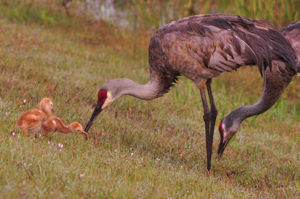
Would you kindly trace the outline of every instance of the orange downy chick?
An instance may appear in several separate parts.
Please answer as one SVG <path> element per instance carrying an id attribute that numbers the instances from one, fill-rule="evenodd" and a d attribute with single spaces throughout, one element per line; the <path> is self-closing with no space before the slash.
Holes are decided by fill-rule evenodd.
<path id="1" fill-rule="evenodd" d="M 41 129 L 42 122 L 48 118 L 52 114 L 51 111 L 55 111 L 53 109 L 53 102 L 48 98 L 43 98 L 39 104 L 38 104 L 40 109 L 35 108 L 28 111 L 21 115 L 17 121 L 17 125 L 26 135 L 38 133 Z"/>
<path id="2" fill-rule="evenodd" d="M 88 134 L 84 131 L 82 127 L 78 122 L 74 122 L 67 126 L 57 117 L 55 116 L 50 116 L 47 120 L 43 121 L 42 125 L 42 129 L 43 135 L 48 136 L 49 136 L 53 135 L 56 131 L 67 134 L 70 133 L 75 133 L 84 135 L 86 140 L 88 139 Z"/>

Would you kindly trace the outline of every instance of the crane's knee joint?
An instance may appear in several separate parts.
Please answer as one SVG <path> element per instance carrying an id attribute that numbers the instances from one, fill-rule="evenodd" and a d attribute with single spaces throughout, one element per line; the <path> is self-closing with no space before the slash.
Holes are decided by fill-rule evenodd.
<path id="1" fill-rule="evenodd" d="M 218 111 L 215 109 L 212 110 L 208 113 L 204 113 L 203 117 L 204 121 L 206 121 L 215 120 L 217 116 Z"/>
<path id="2" fill-rule="evenodd" d="M 212 118 L 216 118 L 218 113 L 217 109 L 213 108 L 211 111 L 211 116 Z"/>
<path id="3" fill-rule="evenodd" d="M 204 113 L 203 117 L 204 121 L 210 121 L 211 120 L 211 116 L 212 116 L 211 112 L 207 113 Z"/>

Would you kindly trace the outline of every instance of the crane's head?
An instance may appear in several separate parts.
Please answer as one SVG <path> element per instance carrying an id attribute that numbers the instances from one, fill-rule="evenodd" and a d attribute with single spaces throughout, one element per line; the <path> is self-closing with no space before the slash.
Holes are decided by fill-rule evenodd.
<path id="1" fill-rule="evenodd" d="M 107 81 L 106 83 L 102 85 L 102 86 L 98 92 L 98 100 L 95 108 L 90 119 L 87 124 L 85 128 L 85 131 L 88 132 L 88 131 L 92 125 L 93 121 L 95 120 L 102 110 L 111 104 L 116 98 L 112 96 L 114 96 L 116 95 L 112 93 L 115 93 L 119 90 L 117 89 L 112 89 L 115 87 L 111 86 L 113 82 L 113 81 Z"/>
<path id="2" fill-rule="evenodd" d="M 218 150 L 218 155 L 220 159 L 227 145 L 232 137 L 236 134 L 238 130 L 240 125 L 239 123 L 227 122 L 226 121 L 227 117 L 223 118 L 219 125 L 220 141 L 220 142 Z"/>
<path id="3" fill-rule="evenodd" d="M 92 125 L 93 122 L 103 109 L 110 105 L 113 102 L 117 99 L 124 95 L 131 95 L 132 90 L 134 90 L 137 84 L 135 83 L 131 80 L 124 78 L 120 79 L 109 80 L 103 84 L 98 92 L 98 100 L 95 108 L 90 119 L 87 124 L 84 131 L 88 132 L 88 131 Z"/>

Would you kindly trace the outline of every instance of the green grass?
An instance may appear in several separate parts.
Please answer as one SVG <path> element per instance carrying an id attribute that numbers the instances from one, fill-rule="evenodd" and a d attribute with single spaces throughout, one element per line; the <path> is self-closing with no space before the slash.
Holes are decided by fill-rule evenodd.
<path id="1" fill-rule="evenodd" d="M 0 23 L 0 127 L 0 188 L 1 198 L 185 198 L 297 198 L 300 194 L 300 157 L 299 114 L 300 106 L 298 102 L 300 95 L 298 89 L 300 79 L 296 76 L 279 100 L 270 110 L 261 115 L 247 119 L 242 125 L 235 140 L 226 150 L 222 159 L 217 161 L 216 152 L 219 140 L 219 133 L 215 130 L 212 175 L 206 175 L 206 162 L 205 139 L 202 104 L 198 88 L 189 80 L 183 77 L 176 87 L 163 97 L 152 101 L 142 101 L 129 96 L 119 99 L 104 111 L 95 122 L 89 133 L 89 140 L 85 141 L 82 136 L 71 134 L 65 135 L 58 133 L 50 139 L 44 138 L 31 139 L 22 134 L 15 124 L 18 117 L 27 110 L 35 107 L 44 96 L 50 97 L 54 101 L 55 114 L 67 124 L 77 121 L 84 125 L 91 115 L 96 101 L 98 89 L 106 80 L 123 77 L 127 77 L 142 84 L 147 83 L 149 74 L 148 70 L 147 49 L 143 45 L 137 53 L 133 55 L 130 32 L 102 23 L 91 22 L 80 25 L 76 18 L 66 26 L 58 23 L 54 25 L 41 23 L 31 18 L 26 23 L 1 15 Z M 262 85 L 262 79 L 256 67 L 244 67 L 235 72 L 229 73 L 213 80 L 213 90 L 217 107 L 219 111 L 217 123 L 232 110 L 241 106 L 255 103 L 259 98 Z M 16 137 L 11 136 L 10 131 L 15 131 Z M 58 144 L 63 144 L 63 149 L 58 148 Z"/>

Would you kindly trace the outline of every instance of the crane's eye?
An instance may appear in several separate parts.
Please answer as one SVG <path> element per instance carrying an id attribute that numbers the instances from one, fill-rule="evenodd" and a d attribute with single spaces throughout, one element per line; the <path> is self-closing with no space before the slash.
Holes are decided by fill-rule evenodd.
<path id="1" fill-rule="evenodd" d="M 224 129 L 222 127 L 222 123 L 220 123 L 219 128 L 219 132 L 222 140 L 224 137 Z"/>
<path id="2" fill-rule="evenodd" d="M 221 133 L 225 132 L 224 131 L 222 127 L 219 127 L 219 132 Z"/>

